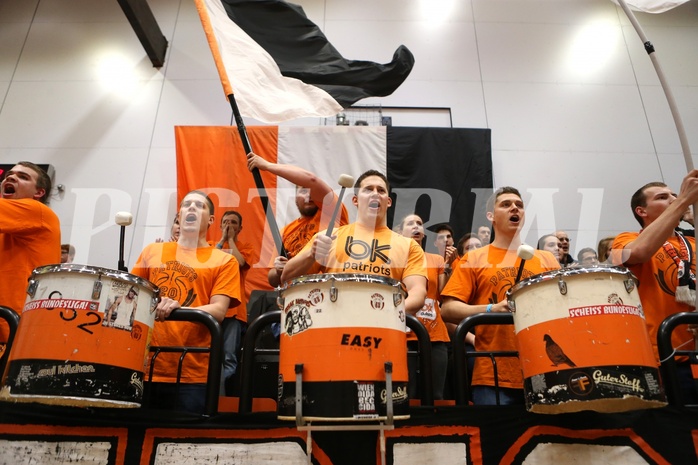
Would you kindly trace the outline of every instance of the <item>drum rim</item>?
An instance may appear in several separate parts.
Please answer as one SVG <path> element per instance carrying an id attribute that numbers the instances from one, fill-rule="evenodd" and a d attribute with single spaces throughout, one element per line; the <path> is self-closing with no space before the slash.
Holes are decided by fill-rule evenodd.
<path id="1" fill-rule="evenodd" d="M 548 271 L 532 276 L 514 285 L 506 292 L 506 296 L 509 300 L 513 297 L 515 293 L 530 285 L 552 280 L 559 277 L 565 277 L 590 274 L 598 272 L 605 272 L 613 274 L 620 274 L 632 278 L 636 286 L 640 283 L 637 278 L 628 268 L 621 266 L 615 266 L 603 264 L 594 265 L 562 268 Z"/>
<path id="2" fill-rule="evenodd" d="M 61 263 L 63 264 L 54 264 L 41 266 L 34 269 L 30 278 L 33 279 L 37 276 L 53 272 L 70 272 L 104 276 L 129 282 L 151 290 L 155 294 L 159 293 L 159 288 L 149 281 L 145 279 L 127 272 L 88 265 Z"/>
<path id="3" fill-rule="evenodd" d="M 398 288 L 406 294 L 407 292 L 403 283 L 392 278 L 372 274 L 350 273 L 320 273 L 316 274 L 303 275 L 285 282 L 279 290 L 284 291 L 295 285 L 309 283 L 318 283 L 330 281 L 345 282 L 366 282 L 374 284 L 386 284 L 392 287 Z"/>

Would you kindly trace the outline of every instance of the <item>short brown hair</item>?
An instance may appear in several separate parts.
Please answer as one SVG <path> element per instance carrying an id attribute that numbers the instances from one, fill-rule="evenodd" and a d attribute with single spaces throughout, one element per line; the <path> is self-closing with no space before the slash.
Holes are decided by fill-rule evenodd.
<path id="1" fill-rule="evenodd" d="M 636 191 L 631 198 L 631 207 L 633 215 L 640 225 L 643 227 L 645 226 L 643 218 L 638 215 L 635 210 L 638 206 L 645 207 L 647 204 L 647 198 L 645 194 L 645 190 L 652 187 L 667 187 L 666 183 L 660 182 L 651 182 L 646 184 Z"/>

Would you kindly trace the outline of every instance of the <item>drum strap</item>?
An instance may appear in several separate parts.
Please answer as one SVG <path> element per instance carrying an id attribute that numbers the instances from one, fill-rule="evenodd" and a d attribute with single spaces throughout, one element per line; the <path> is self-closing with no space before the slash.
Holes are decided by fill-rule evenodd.
<path id="1" fill-rule="evenodd" d="M 696 279 L 695 274 L 691 269 L 691 264 L 693 261 L 693 251 L 681 232 L 675 232 L 680 241 L 680 249 L 679 251 L 667 241 L 663 245 L 665 252 L 673 259 L 677 266 L 677 273 L 678 281 L 675 295 L 678 302 L 690 305 L 695 307 L 695 299 Z"/>

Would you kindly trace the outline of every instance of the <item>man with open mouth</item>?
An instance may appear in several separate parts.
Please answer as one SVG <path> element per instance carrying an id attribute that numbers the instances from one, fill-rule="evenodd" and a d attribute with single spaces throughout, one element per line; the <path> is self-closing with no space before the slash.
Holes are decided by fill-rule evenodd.
<path id="1" fill-rule="evenodd" d="M 22 161 L 5 173 L 0 188 L 0 257 L 0 277 L 0 304 L 21 313 L 26 299 L 27 282 L 35 267 L 60 263 L 61 255 L 60 223 L 58 217 L 48 206 L 52 185 L 51 179 L 43 169 L 34 163 Z M 0 356 L 9 337 L 9 328 L 4 321 L 0 321 Z"/>
<path id="2" fill-rule="evenodd" d="M 229 309 L 239 306 L 241 299 L 239 265 L 235 257 L 207 243 L 206 234 L 208 229 L 214 222 L 214 206 L 211 200 L 204 192 L 194 190 L 188 193 L 181 202 L 179 213 L 180 234 L 176 242 L 162 242 L 149 244 L 142 252 L 132 270 L 133 274 L 148 280 L 159 287 L 161 299 L 155 310 L 156 320 L 153 328 L 152 345 L 158 346 L 181 347 L 209 346 L 210 332 L 203 325 L 177 321 L 165 321 L 172 312 L 181 307 L 193 308 L 209 313 L 221 324 Z M 181 376 L 178 383 L 178 366 L 181 353 L 161 353 L 153 363 L 153 376 L 150 390 L 151 407 L 176 409 L 197 413 L 204 413 L 209 356 L 205 353 L 188 353 L 183 360 Z"/>
<path id="3" fill-rule="evenodd" d="M 494 235 L 492 243 L 467 252 L 456 265 L 452 275 L 442 293 L 442 316 L 445 321 L 457 324 L 467 317 L 478 313 L 509 312 L 505 291 L 515 286 L 521 262 L 516 253 L 521 243 L 520 233 L 525 221 L 524 203 L 518 190 L 512 187 L 501 187 L 487 201 L 487 218 L 492 224 Z M 486 405 L 501 404 L 524 404 L 523 381 L 520 363 L 517 357 L 497 358 L 497 378 L 491 361 L 485 357 L 478 357 L 475 361 L 472 383 L 472 399 L 474 404 Z M 475 347 L 477 351 L 517 351 L 513 325 L 481 325 L 476 328 Z M 561 268 L 553 253 L 535 249 L 533 257 L 525 261 L 521 277 L 525 279 L 542 272 Z"/>

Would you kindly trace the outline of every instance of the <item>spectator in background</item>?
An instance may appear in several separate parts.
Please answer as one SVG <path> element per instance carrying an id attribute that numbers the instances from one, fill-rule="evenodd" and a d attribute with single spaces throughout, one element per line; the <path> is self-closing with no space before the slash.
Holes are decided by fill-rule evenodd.
<path id="1" fill-rule="evenodd" d="M 481 242 L 483 246 L 490 244 L 491 240 L 491 230 L 489 226 L 483 225 L 484 226 L 479 226 L 477 230 L 477 235 Z"/>
<path id="2" fill-rule="evenodd" d="M 545 250 L 551 252 L 560 263 L 561 255 L 560 242 L 555 234 L 548 234 L 543 236 L 538 240 L 537 247 L 538 250 Z"/>
<path id="3" fill-rule="evenodd" d="M 478 236 L 474 233 L 467 233 L 459 239 L 457 246 L 458 255 L 461 257 L 466 253 L 471 250 L 479 248 L 483 246 L 483 244 Z"/>
<path id="4" fill-rule="evenodd" d="M 593 248 L 587 247 L 582 249 L 578 252 L 577 263 L 580 266 L 591 266 L 599 264 L 598 256 L 596 252 Z"/>
<path id="5" fill-rule="evenodd" d="M 598 242 L 597 249 L 597 253 L 598 259 L 600 263 L 611 263 L 610 256 L 611 247 L 616 236 L 609 236 L 604 238 L 603 238 Z"/>
<path id="6" fill-rule="evenodd" d="M 445 264 L 442 254 L 425 253 L 428 277 L 427 294 L 423 307 L 415 315 L 428 331 L 432 348 L 432 379 L 434 398 L 440 400 L 444 398 L 444 391 L 448 362 L 448 349 L 447 344 L 450 340 L 447 328 L 441 316 L 440 305 L 440 293 L 446 283 Z M 403 236 L 411 238 L 421 245 L 425 236 L 422 218 L 414 213 L 405 217 L 394 230 Z M 417 360 L 413 358 L 408 358 L 409 372 L 408 394 L 410 398 L 417 398 L 418 374 Z M 408 328 L 408 349 L 417 351 L 418 347 L 417 338 Z M 449 231 L 449 235 L 452 244 L 452 237 Z M 451 249 L 455 252 L 455 248 L 451 245 Z M 448 231 L 442 227 L 441 231 Z M 447 241 L 441 241 L 444 245 Z"/>
<path id="7" fill-rule="evenodd" d="M 221 220 L 222 237 L 215 247 L 234 256 L 238 262 L 240 270 L 240 282 L 241 296 L 240 305 L 229 309 L 222 324 L 223 342 L 223 368 L 221 380 L 221 396 L 232 391 L 232 382 L 238 366 L 238 357 L 243 337 L 247 324 L 247 305 L 248 297 L 245 292 L 245 277 L 252 264 L 258 260 L 256 256 L 253 244 L 239 240 L 239 235 L 243 228 L 243 222 L 242 215 L 238 212 L 231 209 L 223 213 Z"/>
<path id="8" fill-rule="evenodd" d="M 560 243 L 560 257 L 559 261 L 561 266 L 565 267 L 573 265 L 575 262 L 574 258 L 570 255 L 570 239 L 568 234 L 563 230 L 559 230 L 554 233 L 558 239 Z"/>
<path id="9" fill-rule="evenodd" d="M 70 244 L 61 244 L 61 263 L 71 263 L 73 262 L 76 251 L 74 246 Z"/>
<path id="10" fill-rule="evenodd" d="M 180 231 L 179 216 L 180 215 L 176 214 L 173 220 L 173 222 L 171 226 L 171 235 L 169 241 L 172 242 L 177 242 L 179 235 Z M 158 238 L 154 242 L 159 243 L 165 242 L 163 238 Z"/>
<path id="11" fill-rule="evenodd" d="M 444 259 L 445 265 L 445 272 L 447 279 L 452 274 L 452 265 L 454 261 L 458 256 L 457 250 L 454 246 L 453 229 L 447 223 L 442 223 L 433 228 L 436 233 L 436 237 L 434 243 L 438 251 L 438 254 Z"/>

